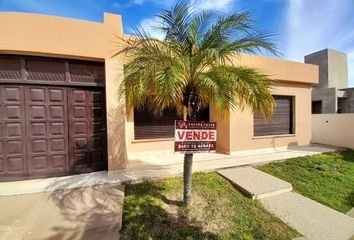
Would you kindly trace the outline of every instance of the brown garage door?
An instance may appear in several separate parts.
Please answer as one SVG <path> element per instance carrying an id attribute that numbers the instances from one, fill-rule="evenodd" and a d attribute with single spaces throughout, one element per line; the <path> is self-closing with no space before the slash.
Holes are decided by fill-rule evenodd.
<path id="1" fill-rule="evenodd" d="M 104 82 L 104 63 L 88 62 L 42 58 L 33 58 L 14 56 L 0 56 L 0 181 L 56 176 L 103 170 L 107 168 L 106 153 L 106 132 Z"/>

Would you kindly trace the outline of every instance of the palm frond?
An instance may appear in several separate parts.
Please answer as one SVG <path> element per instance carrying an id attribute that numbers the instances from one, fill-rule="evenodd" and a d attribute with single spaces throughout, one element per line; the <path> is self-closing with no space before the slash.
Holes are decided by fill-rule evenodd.
<path id="1" fill-rule="evenodd" d="M 190 22 L 194 12 L 190 5 L 187 1 L 180 1 L 174 6 L 169 10 L 164 10 L 159 14 L 157 16 L 162 22 L 160 29 L 166 33 L 166 37 L 165 40 L 171 41 L 186 42 L 188 35 L 188 29 L 187 27 Z"/>
<path id="2" fill-rule="evenodd" d="M 193 17 L 193 18 L 190 22 L 188 29 L 190 34 L 189 38 L 191 43 L 195 46 L 199 45 L 204 35 L 209 31 L 211 27 L 213 22 L 215 21 L 216 13 L 215 11 L 211 10 L 204 10 L 199 14 Z"/>
<path id="3" fill-rule="evenodd" d="M 245 107 L 249 107 L 254 112 L 261 112 L 266 119 L 270 118 L 274 108 L 274 100 L 270 90 L 271 88 L 271 80 L 264 74 L 252 68 L 246 67 L 221 65 L 223 66 L 216 66 L 203 74 L 202 73 L 198 79 L 198 85 L 199 93 L 204 99 L 211 100 L 215 109 L 228 114 L 230 110 L 242 109 Z"/>

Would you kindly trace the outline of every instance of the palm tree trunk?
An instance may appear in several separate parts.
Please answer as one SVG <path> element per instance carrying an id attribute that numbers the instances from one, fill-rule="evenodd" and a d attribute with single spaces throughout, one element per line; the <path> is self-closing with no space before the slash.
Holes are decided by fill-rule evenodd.
<path id="1" fill-rule="evenodd" d="M 192 170 L 193 154 L 185 154 L 184 157 L 184 169 L 183 174 L 184 188 L 183 201 L 184 205 L 188 205 L 190 204 L 191 196 L 192 178 Z"/>
<path id="2" fill-rule="evenodd" d="M 193 158 L 193 154 L 185 154 L 184 157 L 184 164 L 183 168 L 184 168 L 183 174 L 184 188 L 183 201 L 184 205 L 189 205 L 191 198 L 192 173 L 192 166 Z M 186 121 L 187 119 L 188 111 L 187 107 L 184 107 L 183 112 L 183 120 Z"/>
<path id="3" fill-rule="evenodd" d="M 192 171 L 193 155 L 194 154 L 190 153 L 184 155 L 184 169 L 183 174 L 184 188 L 183 201 L 184 205 L 188 206 L 190 204 L 191 198 L 192 178 Z M 189 120 L 196 121 L 196 112 L 197 112 L 195 107 L 191 107 L 191 113 L 189 117 Z M 183 110 L 183 118 L 186 122 L 187 119 L 188 113 L 189 112 L 186 106 L 185 106 Z"/>

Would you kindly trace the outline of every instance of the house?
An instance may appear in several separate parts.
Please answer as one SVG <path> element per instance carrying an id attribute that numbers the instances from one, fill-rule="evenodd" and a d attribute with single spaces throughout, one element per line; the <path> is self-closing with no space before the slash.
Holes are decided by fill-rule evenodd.
<path id="1" fill-rule="evenodd" d="M 124 104 L 117 100 L 117 89 L 123 76 L 123 58 L 112 56 L 117 48 L 118 37 L 128 37 L 123 34 L 121 16 L 105 13 L 103 23 L 26 13 L 0 13 L 1 36 L 0 41 L 0 180 L 4 181 L 66 175 L 104 170 L 112 171 L 124 168 L 128 162 L 128 157 L 140 152 L 173 151 L 173 122 L 177 117 L 173 109 L 168 109 L 162 118 L 157 118 L 145 111 L 132 111 L 131 116 L 126 116 Z M 276 103 L 275 112 L 271 121 L 267 123 L 259 116 L 246 109 L 233 112 L 229 118 L 223 118 L 210 106 L 201 113 L 201 119 L 217 122 L 217 151 L 226 154 L 242 151 L 249 151 L 309 144 L 311 139 L 311 91 L 313 84 L 318 84 L 318 67 L 313 65 L 248 55 L 243 55 L 235 60 L 235 63 L 257 68 L 270 76 L 274 80 L 273 92 Z"/>
<path id="2" fill-rule="evenodd" d="M 313 64 L 319 66 L 319 83 L 315 85 L 312 91 L 312 113 L 316 114 L 325 113 L 354 113 L 354 88 L 348 88 L 348 68 L 347 55 L 345 53 L 330 49 L 325 49 L 305 56 L 305 63 Z"/>

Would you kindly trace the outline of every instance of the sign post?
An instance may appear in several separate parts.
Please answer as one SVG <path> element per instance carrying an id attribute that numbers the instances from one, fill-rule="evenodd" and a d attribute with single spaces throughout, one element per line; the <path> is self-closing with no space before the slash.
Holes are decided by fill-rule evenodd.
<path id="1" fill-rule="evenodd" d="M 217 135 L 216 126 L 216 122 L 209 122 L 189 121 L 175 120 L 175 153 L 193 153 L 212 152 L 216 152 L 216 143 Z"/>

